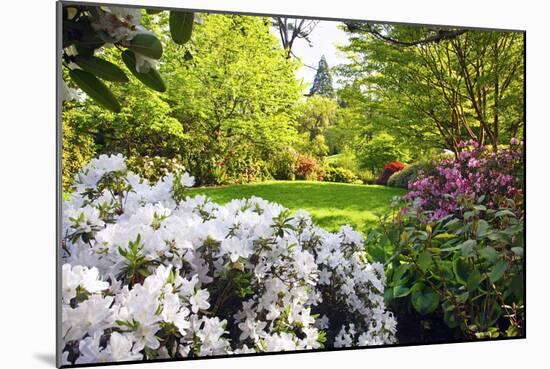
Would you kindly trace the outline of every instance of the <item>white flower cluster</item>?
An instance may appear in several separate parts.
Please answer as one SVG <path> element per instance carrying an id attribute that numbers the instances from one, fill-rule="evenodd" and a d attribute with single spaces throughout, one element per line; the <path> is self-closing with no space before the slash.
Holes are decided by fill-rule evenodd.
<path id="1" fill-rule="evenodd" d="M 185 189 L 194 184 L 194 178 L 185 173 L 170 174 L 153 185 L 128 171 L 123 156 L 102 156 L 91 161 L 77 177 L 74 191 L 63 207 L 62 330 L 65 362 L 75 364 L 297 350 L 387 344 L 395 342 L 396 322 L 392 314 L 386 310 L 383 299 L 384 281 L 383 265 L 367 263 L 361 236 L 347 226 L 335 235 L 315 226 L 303 211 L 292 216 L 283 206 L 257 198 L 234 200 L 224 206 L 213 203 L 203 196 L 187 197 Z"/>

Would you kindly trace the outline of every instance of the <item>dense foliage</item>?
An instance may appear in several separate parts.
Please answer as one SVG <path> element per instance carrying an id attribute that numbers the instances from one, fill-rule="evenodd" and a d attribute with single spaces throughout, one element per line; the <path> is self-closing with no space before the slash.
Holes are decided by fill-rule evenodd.
<path id="1" fill-rule="evenodd" d="M 522 336 L 524 327 L 524 237 L 523 216 L 518 217 L 510 208 L 489 209 L 480 203 L 459 203 L 462 216 L 449 215 L 426 223 L 418 213 L 407 209 L 407 204 L 396 204 L 394 217 L 385 219 L 380 228 L 371 232 L 367 249 L 374 260 L 386 263 L 389 282 L 385 297 L 400 319 L 410 319 L 414 316 L 412 310 L 432 322 L 419 331 L 428 331 L 438 324 L 446 326 L 448 331 L 445 335 L 428 338 L 426 342 L 437 340 L 448 340 Z M 417 342 L 421 338 L 405 333 L 399 339 L 403 342 Z M 421 325 L 422 317 L 416 324 Z"/>
<path id="2" fill-rule="evenodd" d="M 426 27 L 363 23 L 347 23 L 350 43 L 342 48 L 350 57 L 352 62 L 340 68 L 340 73 L 348 82 L 341 95 L 349 105 L 366 112 L 369 129 L 373 132 L 384 132 L 392 135 L 401 149 L 413 149 L 413 154 L 425 154 L 434 148 L 444 148 L 456 152 L 460 151 L 459 142 L 472 139 L 484 145 L 488 144 L 494 147 L 522 135 L 525 123 L 523 82 L 524 74 L 524 45 L 523 34 L 516 32 L 472 31 L 442 28 L 437 30 Z"/>
<path id="3" fill-rule="evenodd" d="M 154 184 L 127 170 L 124 156 L 102 156 L 90 162 L 78 176 L 74 192 L 63 206 L 62 336 L 64 364 L 79 364 L 114 361 L 125 361 L 278 351 L 387 344 L 395 342 L 396 322 L 384 304 L 384 271 L 381 263 L 367 263 L 362 236 L 345 226 L 336 235 L 315 227 L 306 213 L 291 214 L 282 206 L 257 198 L 234 200 L 224 206 L 213 203 L 203 196 L 187 197 L 186 187 L 194 186 L 194 178 L 183 172 L 170 173 Z"/>
<path id="4" fill-rule="evenodd" d="M 394 214 L 383 218 L 381 225 L 369 234 L 367 249 L 374 261 L 385 262 L 391 288 L 386 291 L 386 300 L 402 320 L 412 316 L 411 309 L 429 321 L 431 326 L 445 326 L 449 329 L 445 335 L 429 338 L 425 341 L 523 336 L 524 332 L 524 215 L 523 180 L 523 145 L 516 139 L 512 139 L 509 147 L 501 147 L 498 153 L 473 141 L 458 144 L 462 150 L 457 158 L 440 158 L 434 163 L 409 172 L 418 177 L 408 182 L 409 192 L 394 204 Z M 407 342 L 414 342 L 414 337 L 400 337 Z M 416 327 L 423 335 L 427 329 Z"/>

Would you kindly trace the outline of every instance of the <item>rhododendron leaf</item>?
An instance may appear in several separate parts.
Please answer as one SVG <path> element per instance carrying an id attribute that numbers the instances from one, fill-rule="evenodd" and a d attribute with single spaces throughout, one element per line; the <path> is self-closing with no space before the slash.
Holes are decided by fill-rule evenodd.
<path id="1" fill-rule="evenodd" d="M 477 237 L 484 237 L 488 232 L 490 228 L 490 227 L 489 223 L 485 220 L 484 219 L 480 219 L 477 224 Z"/>
<path id="2" fill-rule="evenodd" d="M 404 297 L 409 295 L 411 291 L 410 288 L 409 288 L 405 286 L 395 286 L 393 289 L 393 295 L 395 298 L 399 298 Z"/>
<path id="3" fill-rule="evenodd" d="M 117 100 L 108 87 L 95 76 L 92 74 L 83 70 L 76 69 L 70 71 L 69 74 L 70 78 L 74 81 L 76 85 L 80 88 L 91 98 L 99 104 L 108 109 L 114 112 L 120 112 L 121 108 Z"/>
<path id="4" fill-rule="evenodd" d="M 428 250 L 424 250 L 419 256 L 417 260 L 417 263 L 420 269 L 424 272 L 428 270 L 432 263 L 432 255 L 430 251 Z"/>
<path id="5" fill-rule="evenodd" d="M 501 279 L 505 272 L 507 268 L 508 264 L 505 260 L 501 260 L 492 267 L 489 276 L 491 283 L 494 283 Z"/>
<path id="6" fill-rule="evenodd" d="M 484 258 L 488 261 L 492 263 L 497 259 L 498 255 L 497 251 L 492 247 L 490 246 L 488 246 L 478 251 L 480 255 L 480 256 Z"/>
<path id="7" fill-rule="evenodd" d="M 136 66 L 136 61 L 134 53 L 128 50 L 127 50 L 122 53 L 122 58 L 125 64 L 135 77 L 139 79 L 143 84 L 152 89 L 161 92 L 166 92 L 166 87 L 164 82 L 158 71 L 151 67 L 147 73 L 141 73 L 137 71 Z"/>
<path id="8" fill-rule="evenodd" d="M 75 58 L 75 63 L 80 66 L 83 70 L 87 71 L 104 80 L 116 82 L 128 82 L 128 79 L 126 75 L 119 67 L 112 63 L 108 61 L 95 56 L 91 56 L 77 55 Z"/>
<path id="9" fill-rule="evenodd" d="M 393 283 L 396 285 L 403 284 L 408 278 L 407 273 L 410 267 L 410 265 L 406 264 L 402 264 L 396 269 L 395 270 L 393 274 Z"/>
<path id="10" fill-rule="evenodd" d="M 482 280 L 483 279 L 481 274 L 478 270 L 474 270 L 469 276 L 467 282 L 467 287 L 470 292 L 472 292 L 476 290 L 479 286 L 479 285 Z"/>
<path id="11" fill-rule="evenodd" d="M 420 282 L 415 284 L 411 290 L 411 302 L 415 310 L 421 314 L 424 315 L 428 314 L 434 311 L 439 305 L 439 298 L 438 294 L 434 291 L 430 287 Z"/>
<path id="12" fill-rule="evenodd" d="M 459 319 L 457 318 L 454 310 L 448 310 L 444 311 L 444 321 L 447 326 L 452 329 L 457 327 L 461 324 L 460 323 Z"/>
<path id="13" fill-rule="evenodd" d="M 462 253 L 462 255 L 467 257 L 472 255 L 473 251 L 473 248 L 477 245 L 477 241 L 475 240 L 469 239 L 460 244 L 460 248 Z"/>
<path id="14" fill-rule="evenodd" d="M 187 42 L 191 37 L 194 20 L 194 13 L 190 12 L 172 11 L 171 10 L 169 18 L 170 31 L 173 41 L 178 44 L 183 44 Z"/>
<path id="15" fill-rule="evenodd" d="M 456 256 L 453 262 L 453 269 L 456 279 L 462 284 L 466 285 L 469 277 L 470 271 L 469 267 L 467 263 L 464 259 Z"/>
<path id="16" fill-rule="evenodd" d="M 133 37 L 128 46 L 129 49 L 135 52 L 150 58 L 155 59 L 160 59 L 162 55 L 163 51 L 161 42 L 159 40 L 155 35 L 147 33 L 140 33 Z"/>

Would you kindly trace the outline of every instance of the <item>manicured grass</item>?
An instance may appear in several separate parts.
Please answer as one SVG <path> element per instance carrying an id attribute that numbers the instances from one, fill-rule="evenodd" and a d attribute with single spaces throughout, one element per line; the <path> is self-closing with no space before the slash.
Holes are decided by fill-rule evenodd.
<path id="1" fill-rule="evenodd" d="M 248 198 L 252 196 L 258 196 L 270 201 L 279 203 L 294 211 L 301 209 L 308 211 L 316 223 L 330 231 L 337 231 L 342 225 L 349 224 L 355 229 L 364 233 L 378 221 L 375 213 L 382 213 L 388 210 L 393 196 L 405 194 L 405 190 L 373 185 L 359 185 L 324 182 L 300 181 L 270 181 L 255 184 L 235 185 L 216 187 L 209 187 L 192 189 L 190 194 L 205 194 L 215 201 L 222 204 L 236 198 Z"/>

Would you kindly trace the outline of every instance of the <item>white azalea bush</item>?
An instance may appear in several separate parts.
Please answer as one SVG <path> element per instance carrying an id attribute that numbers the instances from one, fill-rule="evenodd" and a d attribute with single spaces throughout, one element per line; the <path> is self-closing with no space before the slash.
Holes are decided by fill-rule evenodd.
<path id="1" fill-rule="evenodd" d="M 388 344 L 395 343 L 396 322 L 391 312 L 386 310 L 383 298 L 385 279 L 382 265 L 367 263 L 361 236 L 347 226 L 335 235 L 313 225 L 309 215 L 301 211 L 292 216 L 286 208 L 259 198 L 234 200 L 222 207 L 203 196 L 188 197 L 185 189 L 194 185 L 194 178 L 185 173 L 172 173 L 153 184 L 127 170 L 124 158 L 120 155 L 102 156 L 90 162 L 77 177 L 73 193 L 63 206 L 62 283 L 62 318 L 63 358 L 66 364 L 70 364 L 174 358 Z"/>

